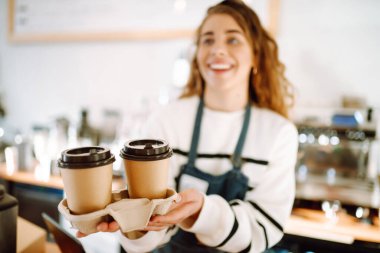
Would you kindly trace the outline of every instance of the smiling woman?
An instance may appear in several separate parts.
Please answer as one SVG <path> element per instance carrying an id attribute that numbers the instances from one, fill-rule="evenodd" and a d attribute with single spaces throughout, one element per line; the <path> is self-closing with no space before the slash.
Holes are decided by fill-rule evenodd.
<path id="1" fill-rule="evenodd" d="M 174 155 L 171 159 L 171 186 L 177 190 L 181 200 L 171 206 L 170 211 L 166 215 L 152 217 L 138 240 L 122 234 L 120 241 L 127 252 L 145 252 L 150 251 L 162 253 L 175 252 L 262 252 L 276 244 L 283 237 L 284 225 L 290 214 L 295 193 L 294 170 L 297 148 L 297 132 L 294 126 L 286 117 L 289 104 L 286 101 L 293 96 L 284 76 L 284 67 L 278 60 L 276 43 L 263 28 L 255 12 L 240 0 L 228 0 L 211 7 L 196 33 L 196 51 L 191 65 L 190 78 L 181 99 L 170 104 L 151 116 L 150 120 L 146 122 L 146 132 L 144 138 L 161 138 L 168 141 L 173 148 Z M 98 224 L 99 231 L 115 231 L 120 227 L 116 222 Z"/>
<path id="2" fill-rule="evenodd" d="M 208 15 L 196 32 L 197 38 L 196 44 L 198 45 L 197 51 L 198 55 L 192 62 L 192 68 L 193 72 L 191 76 L 186 90 L 183 96 L 201 95 L 203 91 L 204 81 L 205 76 L 201 77 L 202 73 L 202 63 L 198 65 L 196 61 L 199 61 L 198 57 L 204 57 L 211 44 L 215 44 L 216 37 L 225 34 L 224 44 L 229 45 L 230 50 L 234 50 L 235 54 L 239 53 L 242 60 L 248 61 L 245 67 L 251 69 L 248 73 L 249 84 L 248 89 L 250 100 L 260 107 L 267 108 L 277 112 L 285 117 L 288 117 L 288 109 L 293 103 L 294 96 L 292 87 L 284 76 L 285 68 L 278 58 L 278 48 L 276 43 L 270 35 L 263 27 L 256 13 L 245 5 L 243 6 L 238 3 L 240 1 L 231 1 L 230 6 L 218 5 L 208 10 Z M 214 46 L 213 50 L 220 50 L 219 45 Z M 247 78 L 246 74 L 242 74 L 240 78 Z M 206 29 L 215 29 L 214 33 Z"/>

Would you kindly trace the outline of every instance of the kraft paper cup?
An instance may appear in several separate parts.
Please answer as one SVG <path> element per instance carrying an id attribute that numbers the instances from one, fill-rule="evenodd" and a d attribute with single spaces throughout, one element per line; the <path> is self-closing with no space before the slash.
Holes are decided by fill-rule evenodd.
<path id="1" fill-rule="evenodd" d="M 115 160 L 114 155 L 111 154 L 110 150 L 102 147 L 93 146 L 91 147 L 85 147 L 70 149 L 63 151 L 61 157 L 58 161 L 58 166 L 60 170 L 64 186 L 64 190 L 66 194 L 68 207 L 73 214 L 83 214 L 92 212 L 103 209 L 111 202 L 112 188 L 112 179 L 113 173 L 112 164 Z"/>
<path id="2" fill-rule="evenodd" d="M 168 186 L 169 166 L 169 159 L 172 155 L 172 151 L 167 142 L 159 139 L 142 139 L 138 140 L 133 140 L 126 143 L 120 153 L 120 155 L 123 159 L 127 179 L 128 191 L 130 198 L 141 198 L 156 199 L 165 198 Z"/>

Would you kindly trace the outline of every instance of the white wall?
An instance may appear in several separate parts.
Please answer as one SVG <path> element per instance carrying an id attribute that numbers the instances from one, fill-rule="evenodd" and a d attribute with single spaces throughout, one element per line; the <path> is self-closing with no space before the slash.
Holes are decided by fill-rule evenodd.
<path id="1" fill-rule="evenodd" d="M 81 107 L 85 106 L 90 108 L 90 118 L 95 124 L 100 121 L 102 110 L 106 108 L 119 109 L 124 114 L 138 110 L 142 100 L 146 97 L 153 104 L 157 103 L 160 91 L 167 88 L 171 83 L 171 73 L 174 61 L 182 51 L 187 49 L 191 40 L 95 42 L 75 42 L 11 44 L 7 42 L 5 25 L 0 30 L 0 91 L 8 113 L 7 122 L 23 130 L 29 129 L 33 124 L 49 122 L 54 116 L 65 115 L 73 120 L 77 119 Z M 341 95 L 361 95 L 366 97 L 369 105 L 380 108 L 380 87 L 377 76 L 380 68 L 380 17 L 377 13 L 380 8 L 380 1 L 372 0 L 321 0 L 315 1 L 293 0 L 282 0 L 282 7 L 278 37 L 281 58 L 287 64 L 287 73 L 290 80 L 297 87 L 297 107 L 321 107 L 326 108 L 339 106 Z M 7 24 L 6 14 L 7 0 L 0 0 L 0 24 Z"/>
<path id="2" fill-rule="evenodd" d="M 170 76 L 172 65 L 178 53 L 186 43 L 175 41 L 163 43 L 138 43 L 134 42 L 106 43 L 69 43 L 25 45 L 8 45 L 2 54 L 2 84 L 5 102 L 8 112 L 9 120 L 18 125 L 28 124 L 32 121 L 46 121 L 48 117 L 63 114 L 70 116 L 78 114 L 80 107 L 85 106 L 90 108 L 93 114 L 104 108 L 116 108 L 125 112 L 139 105 L 139 101 L 145 97 L 151 98 L 157 96 L 160 90 L 171 83 Z"/>
<path id="3" fill-rule="evenodd" d="M 374 0 L 318 0 L 314 1 L 294 0 L 282 0 L 282 10 L 280 18 L 278 39 L 282 58 L 286 64 L 289 78 L 297 88 L 297 103 L 299 107 L 312 106 L 323 107 L 340 106 L 341 95 L 361 96 L 366 97 L 369 106 L 380 107 L 380 88 L 378 75 L 380 67 L 380 1 Z"/>
<path id="4" fill-rule="evenodd" d="M 174 62 L 181 52 L 187 48 L 192 41 L 188 40 L 152 41 L 86 42 L 28 43 L 14 44 L 7 42 L 6 29 L 0 29 L 0 58 L 1 62 L 0 75 L 0 88 L 7 111 L 7 122 L 24 130 L 36 123 L 48 123 L 54 117 L 64 115 L 76 121 L 81 107 L 88 107 L 90 111 L 90 119 L 96 123 L 105 108 L 118 109 L 124 114 L 138 110 L 143 100 L 157 102 L 160 91 L 171 84 L 171 73 Z M 7 0 L 0 0 L 1 23 L 6 24 Z"/>

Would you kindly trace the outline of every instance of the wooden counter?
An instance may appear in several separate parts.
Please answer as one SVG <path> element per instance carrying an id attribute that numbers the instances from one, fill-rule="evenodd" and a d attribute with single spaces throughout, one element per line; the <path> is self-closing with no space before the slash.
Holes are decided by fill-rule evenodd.
<path id="1" fill-rule="evenodd" d="M 53 242 L 46 241 L 46 234 L 45 230 L 22 218 L 18 216 L 17 221 L 17 252 L 20 253 L 29 253 L 27 252 L 33 253 L 40 252 L 55 253 L 59 253 L 61 252 L 57 244 Z"/>
<path id="2" fill-rule="evenodd" d="M 63 182 L 61 176 L 53 176 L 51 175 L 42 179 L 36 175 L 36 173 L 28 171 L 21 171 L 7 172 L 5 163 L 0 163 L 0 178 L 9 181 L 13 182 L 39 186 L 63 190 Z M 125 188 L 126 184 L 124 179 L 119 177 L 114 179 L 112 185 L 112 189 L 115 190 Z"/>
<path id="3" fill-rule="evenodd" d="M 46 236 L 46 231 L 30 222 L 18 216 L 17 221 L 17 253 L 28 253 L 41 252 L 45 252 Z"/>
<path id="4" fill-rule="evenodd" d="M 285 233 L 329 241 L 339 242 L 340 243 L 351 244 L 355 241 L 360 241 L 380 243 L 380 232 L 379 219 L 377 218 L 374 225 L 361 223 L 354 217 L 346 214 L 342 212 L 338 214 L 338 218 L 336 222 L 329 221 L 324 215 L 323 211 L 304 209 L 294 209 L 290 218 L 285 227 Z"/>

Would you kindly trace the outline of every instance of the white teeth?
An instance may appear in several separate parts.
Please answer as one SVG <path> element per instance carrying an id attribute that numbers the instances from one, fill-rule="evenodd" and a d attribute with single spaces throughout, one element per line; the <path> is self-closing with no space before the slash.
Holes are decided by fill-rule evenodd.
<path id="1" fill-rule="evenodd" d="M 212 64 L 209 66 L 213 69 L 218 70 L 223 70 L 228 69 L 232 66 L 229 64 Z"/>

